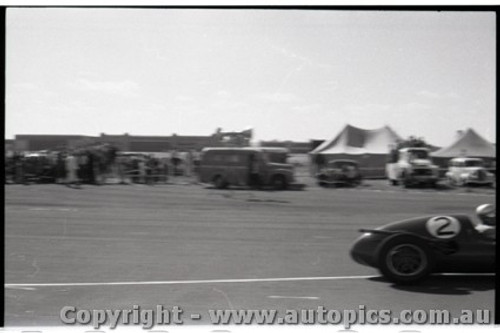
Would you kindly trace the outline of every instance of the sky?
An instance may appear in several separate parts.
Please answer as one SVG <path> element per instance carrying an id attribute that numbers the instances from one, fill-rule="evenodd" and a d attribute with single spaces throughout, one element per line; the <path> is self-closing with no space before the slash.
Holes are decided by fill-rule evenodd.
<path id="1" fill-rule="evenodd" d="M 366 129 L 374 129 L 389 125 L 402 137 L 417 136 L 434 145 L 445 146 L 453 142 L 459 129 L 473 128 L 489 141 L 496 142 L 496 21 L 494 12 L 317 10 L 64 8 L 8 8 L 6 32 L 6 75 L 5 128 L 6 139 L 18 134 L 76 134 L 97 136 L 101 134 L 162 135 L 212 135 L 218 127 L 228 131 L 253 128 L 254 140 L 286 140 L 303 141 L 332 138 L 347 124 Z"/>

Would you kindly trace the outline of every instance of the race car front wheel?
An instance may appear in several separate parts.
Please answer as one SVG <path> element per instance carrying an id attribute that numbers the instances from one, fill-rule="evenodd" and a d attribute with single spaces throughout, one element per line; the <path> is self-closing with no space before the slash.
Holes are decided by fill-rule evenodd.
<path id="1" fill-rule="evenodd" d="M 425 241 L 413 236 L 403 235 L 397 235 L 386 240 L 381 246 L 378 252 L 379 269 L 386 278 L 396 283 L 405 284 L 414 283 L 420 281 L 431 273 L 433 266 L 433 257 L 431 251 Z"/>

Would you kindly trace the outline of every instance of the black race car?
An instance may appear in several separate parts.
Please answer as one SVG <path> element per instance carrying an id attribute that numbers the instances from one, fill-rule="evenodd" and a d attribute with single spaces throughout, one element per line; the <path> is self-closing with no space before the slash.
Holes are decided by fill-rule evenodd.
<path id="1" fill-rule="evenodd" d="M 479 232 L 468 215 L 441 215 L 420 217 L 396 222 L 374 229 L 362 229 L 363 235 L 357 239 L 351 251 L 352 258 L 358 263 L 378 268 L 385 277 L 393 282 L 403 284 L 417 282 L 432 273 L 491 273 L 495 271 L 495 247 L 496 241 L 494 235 Z"/>

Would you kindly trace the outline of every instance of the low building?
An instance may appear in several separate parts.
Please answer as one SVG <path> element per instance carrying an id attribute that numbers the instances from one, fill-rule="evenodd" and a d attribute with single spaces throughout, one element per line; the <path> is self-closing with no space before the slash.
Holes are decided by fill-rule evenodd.
<path id="1" fill-rule="evenodd" d="M 68 135 L 16 135 L 14 140 L 5 140 L 7 152 L 7 144 L 13 151 L 24 152 L 30 151 L 51 150 L 57 151 L 81 147 L 98 143 L 108 143 L 114 145 L 121 151 L 144 152 L 165 152 L 175 150 L 181 151 L 200 150 L 205 147 L 213 147 L 229 145 L 235 145 L 234 142 L 227 142 L 217 133 L 207 136 L 186 136 L 174 134 L 170 136 L 149 136 L 131 135 L 127 133 L 119 135 L 112 135 L 101 133 L 100 136 Z"/>
<path id="2" fill-rule="evenodd" d="M 16 135 L 13 141 L 13 149 L 18 152 L 27 151 L 54 150 L 63 150 L 65 149 L 83 145 L 94 141 L 95 137 L 79 135 Z"/>
<path id="3" fill-rule="evenodd" d="M 313 148 L 313 146 L 312 142 L 304 142 L 284 141 L 280 141 L 274 140 L 272 141 L 261 141 L 259 142 L 259 146 L 264 147 L 281 147 L 289 149 L 290 153 L 293 154 L 306 154 L 310 152 Z"/>

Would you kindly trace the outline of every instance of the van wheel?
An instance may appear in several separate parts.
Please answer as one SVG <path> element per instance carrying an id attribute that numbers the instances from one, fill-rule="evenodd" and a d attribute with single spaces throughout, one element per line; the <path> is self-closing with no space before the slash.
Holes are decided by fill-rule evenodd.
<path id="1" fill-rule="evenodd" d="M 271 184 L 274 190 L 284 190 L 286 189 L 288 185 L 286 180 L 284 176 L 282 175 L 274 175 L 272 179 Z"/>
<path id="2" fill-rule="evenodd" d="M 214 186 L 218 189 L 223 189 L 227 187 L 227 184 L 221 176 L 215 176 L 213 180 Z"/>

